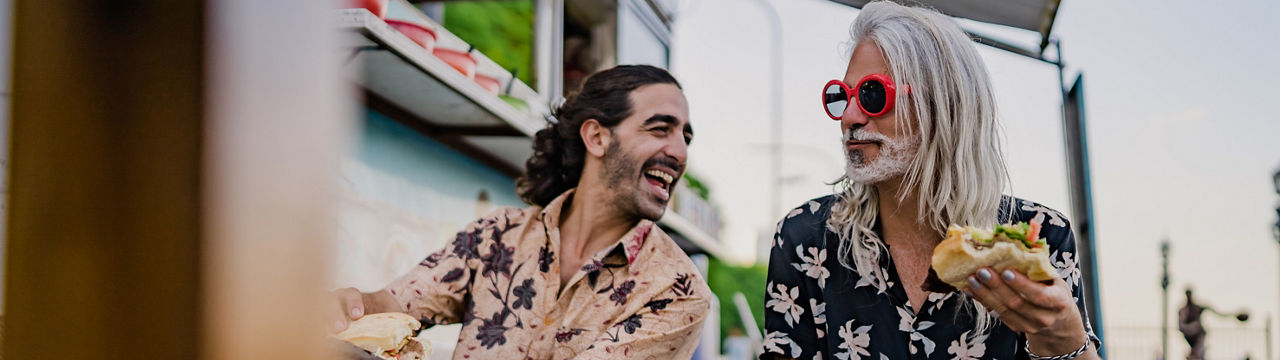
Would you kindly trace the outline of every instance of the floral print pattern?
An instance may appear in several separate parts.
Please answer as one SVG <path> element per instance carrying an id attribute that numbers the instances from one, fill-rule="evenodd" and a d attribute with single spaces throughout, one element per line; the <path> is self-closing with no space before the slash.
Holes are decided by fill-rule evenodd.
<path id="1" fill-rule="evenodd" d="M 562 206 L 572 195 L 572 189 L 542 208 L 504 208 L 473 222 L 441 250 L 428 256 L 418 265 L 386 287 L 406 313 L 419 318 L 424 326 L 462 322 L 463 328 L 453 355 L 454 359 L 548 359 L 688 358 L 696 348 L 711 294 L 699 272 L 675 242 L 650 221 L 640 221 L 615 244 L 594 255 L 562 286 L 556 251 L 559 247 L 559 216 Z"/>
<path id="2" fill-rule="evenodd" d="M 766 292 L 764 360 L 776 356 L 800 359 L 946 359 L 951 360 L 1028 358 L 1022 346 L 1026 338 L 997 322 L 987 332 L 975 333 L 973 314 L 964 308 L 970 300 L 960 292 L 928 294 L 920 309 L 912 309 L 885 244 L 879 240 L 863 239 L 881 250 L 875 267 L 864 275 L 844 267 L 827 254 L 838 254 L 838 236 L 826 229 L 825 222 L 838 197 L 828 196 L 807 202 L 788 213 L 776 228 L 771 253 Z M 1080 300 L 1080 270 L 1069 222 L 1057 211 L 1029 201 L 1008 197 L 1002 199 L 1005 208 L 1014 203 L 1019 206 L 1000 222 L 1033 221 L 1043 225 L 1041 236 L 1047 239 L 1051 260 L 1060 275 L 1070 286 L 1081 314 L 1085 314 L 1084 305 Z M 1096 347 L 1101 346 L 1085 315 L 1082 325 Z"/>
<path id="3" fill-rule="evenodd" d="M 864 325 L 851 330 L 854 320 L 850 320 L 843 325 L 839 330 L 839 334 L 841 342 L 837 347 L 844 352 L 836 353 L 836 357 L 841 360 L 860 360 L 864 358 L 869 358 L 870 354 L 867 349 L 870 343 L 870 339 L 869 332 L 873 325 Z"/>
<path id="4" fill-rule="evenodd" d="M 766 307 L 770 308 L 775 312 L 783 314 L 787 324 L 793 326 L 799 319 L 804 310 L 800 305 L 796 304 L 796 300 L 799 295 L 799 288 L 795 287 L 788 290 L 788 287 L 782 284 L 776 284 L 777 291 L 768 293 L 770 298 L 766 303 Z M 767 287 L 772 288 L 776 285 L 770 282 Z"/>

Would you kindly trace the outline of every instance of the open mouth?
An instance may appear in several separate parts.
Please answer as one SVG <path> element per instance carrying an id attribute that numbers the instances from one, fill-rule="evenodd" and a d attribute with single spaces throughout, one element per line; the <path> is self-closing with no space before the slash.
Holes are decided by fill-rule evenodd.
<path id="1" fill-rule="evenodd" d="M 643 173 L 647 184 L 648 183 L 655 194 L 664 201 L 669 200 L 671 188 L 676 178 L 674 174 L 660 169 L 649 169 Z"/>

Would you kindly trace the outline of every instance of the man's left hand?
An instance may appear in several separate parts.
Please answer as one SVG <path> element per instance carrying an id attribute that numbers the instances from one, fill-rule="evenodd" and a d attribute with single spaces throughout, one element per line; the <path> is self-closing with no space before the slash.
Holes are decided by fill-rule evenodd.
<path id="1" fill-rule="evenodd" d="M 1083 327 L 1080 313 L 1074 302 L 1068 285 L 1062 280 L 1055 277 L 1051 285 L 1033 281 L 1021 273 L 1011 270 L 998 272 L 990 268 L 983 268 L 969 278 L 969 286 L 966 290 L 988 309 L 994 311 L 1002 322 L 1011 329 L 1026 335 L 1032 351 L 1040 355 L 1053 355 L 1070 353 L 1089 340 Z"/>

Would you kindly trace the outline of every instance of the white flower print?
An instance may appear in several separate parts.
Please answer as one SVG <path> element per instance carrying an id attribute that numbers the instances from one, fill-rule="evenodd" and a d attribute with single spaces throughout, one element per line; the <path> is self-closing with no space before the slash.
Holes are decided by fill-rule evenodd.
<path id="1" fill-rule="evenodd" d="M 820 207 L 820 203 L 819 203 L 815 201 L 810 201 L 806 204 L 810 207 L 809 208 L 810 213 L 812 213 L 816 214 L 818 210 Z"/>
<path id="2" fill-rule="evenodd" d="M 815 324 L 817 337 L 820 339 L 824 337 L 825 333 L 824 329 L 826 328 L 826 319 L 825 310 L 826 304 L 820 302 L 816 299 L 810 298 L 810 305 L 811 310 L 814 315 L 814 322 Z"/>
<path id="3" fill-rule="evenodd" d="M 789 338 L 788 334 L 775 331 L 767 334 L 762 346 L 766 352 L 772 352 L 782 354 L 789 354 L 790 357 L 797 358 L 801 355 L 801 350 L 798 344 Z M 782 346 L 787 346 L 789 349 L 783 349 Z"/>
<path id="4" fill-rule="evenodd" d="M 931 314 L 935 311 L 942 308 L 946 303 L 946 299 L 950 298 L 953 293 L 940 293 L 930 292 L 927 298 L 925 303 L 928 304 L 932 303 L 933 306 L 927 308 L 928 313 Z"/>
<path id="5" fill-rule="evenodd" d="M 871 357 L 867 349 L 870 342 L 870 337 L 869 332 L 873 325 L 864 325 L 851 330 L 854 320 L 850 320 L 838 329 L 838 334 L 842 340 L 838 348 L 845 350 L 844 352 L 836 353 L 836 357 L 842 360 L 850 360 L 848 359 L 861 360 L 864 356 Z"/>
<path id="6" fill-rule="evenodd" d="M 777 292 L 770 291 L 770 300 L 766 302 L 766 306 L 779 313 L 783 314 L 788 325 L 794 327 L 799 320 L 804 311 L 803 307 L 795 303 L 799 295 L 799 286 L 788 289 L 786 285 L 782 284 L 776 284 Z M 770 283 L 768 287 L 773 288 L 774 284 Z"/>
<path id="7" fill-rule="evenodd" d="M 800 259 L 805 262 L 802 264 L 792 264 L 797 270 L 804 272 L 807 276 L 818 280 L 819 288 L 825 288 L 825 281 L 830 275 L 829 270 L 823 266 L 827 255 L 826 250 L 818 247 L 813 247 L 809 248 L 808 252 L 811 256 L 806 256 L 802 245 L 796 245 L 796 252 Z"/>
<path id="8" fill-rule="evenodd" d="M 914 342 L 918 341 L 923 344 L 926 356 L 931 355 L 936 346 L 935 342 L 925 336 L 920 332 L 933 326 L 936 323 L 928 321 L 923 321 L 918 324 L 913 325 L 914 319 L 914 315 L 907 309 L 899 306 L 897 309 L 900 317 L 899 331 L 906 332 L 910 334 L 911 341 L 909 351 L 913 354 L 918 353 Z"/>
<path id="9" fill-rule="evenodd" d="M 1049 224 L 1056 226 L 1062 227 L 1066 226 L 1063 215 L 1055 210 L 1023 200 L 1021 209 L 1024 211 L 1035 211 L 1037 215 L 1030 221 L 1043 224 L 1045 215 L 1048 215 L 1049 219 Z"/>
<path id="10" fill-rule="evenodd" d="M 1077 287 L 1080 276 L 1080 270 L 1078 266 L 1078 261 L 1071 252 L 1062 252 L 1059 254 L 1056 250 L 1052 256 L 1051 254 L 1051 259 L 1061 259 L 1054 261 L 1054 266 L 1058 271 L 1059 277 L 1072 286 L 1073 289 Z"/>
<path id="11" fill-rule="evenodd" d="M 977 360 L 984 356 L 986 348 L 985 343 L 988 334 L 984 333 L 969 340 L 969 331 L 966 331 L 960 335 L 959 339 L 952 341 L 947 351 L 951 354 L 955 355 L 951 360 Z"/>
<path id="12" fill-rule="evenodd" d="M 865 274 L 859 273 L 859 279 L 855 285 L 855 288 L 866 286 L 871 286 L 875 288 L 878 294 L 884 294 L 889 288 L 893 286 L 892 282 L 888 281 L 888 271 L 885 267 L 886 265 L 879 258 L 875 259 L 876 266 L 871 269 L 871 273 Z M 865 239 L 859 246 L 866 248 L 878 247 L 875 241 L 870 239 Z M 880 248 L 880 251 L 887 251 L 883 248 Z"/>

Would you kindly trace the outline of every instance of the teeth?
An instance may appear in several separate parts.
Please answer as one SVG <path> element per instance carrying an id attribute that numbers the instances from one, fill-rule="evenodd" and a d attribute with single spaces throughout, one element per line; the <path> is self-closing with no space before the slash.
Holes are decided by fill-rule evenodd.
<path id="1" fill-rule="evenodd" d="M 645 173 L 648 175 L 650 175 L 660 179 L 664 182 L 664 185 L 668 185 L 672 183 L 674 179 L 672 176 L 664 172 L 657 170 L 650 170 Z"/>

